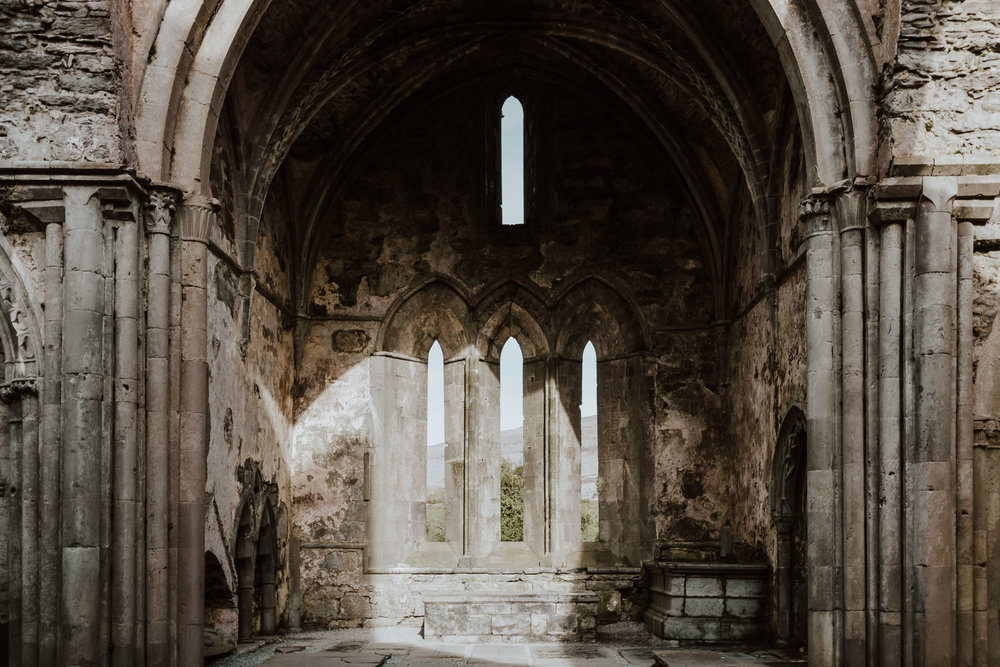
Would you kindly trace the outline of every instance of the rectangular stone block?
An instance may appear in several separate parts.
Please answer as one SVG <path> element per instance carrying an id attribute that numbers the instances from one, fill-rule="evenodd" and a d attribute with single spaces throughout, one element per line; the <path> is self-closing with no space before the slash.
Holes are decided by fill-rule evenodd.
<path id="1" fill-rule="evenodd" d="M 724 602 L 722 598 L 690 598 L 685 599 L 685 616 L 712 617 L 721 617 L 724 609 Z"/>
<path id="2" fill-rule="evenodd" d="M 699 577 L 691 576 L 687 578 L 685 594 L 689 597 L 720 597 L 724 594 L 718 578 Z"/>
<path id="3" fill-rule="evenodd" d="M 552 635 L 569 635 L 576 634 L 578 630 L 578 617 L 574 614 L 559 614 L 549 617 L 547 622 L 548 628 L 548 633 Z"/>
<path id="4" fill-rule="evenodd" d="M 762 601 L 758 598 L 727 598 L 725 602 L 725 608 L 726 612 L 734 616 L 742 618 L 753 618 L 760 614 L 762 609 Z"/>
<path id="5" fill-rule="evenodd" d="M 492 616 L 491 629 L 493 634 L 504 635 L 528 635 L 531 631 L 531 618 L 529 615 L 513 614 L 496 614 Z"/>
<path id="6" fill-rule="evenodd" d="M 726 593 L 727 597 L 737 597 L 741 598 L 750 597 L 757 597 L 766 595 L 767 589 L 767 582 L 763 579 L 749 579 L 731 578 L 726 581 Z"/>

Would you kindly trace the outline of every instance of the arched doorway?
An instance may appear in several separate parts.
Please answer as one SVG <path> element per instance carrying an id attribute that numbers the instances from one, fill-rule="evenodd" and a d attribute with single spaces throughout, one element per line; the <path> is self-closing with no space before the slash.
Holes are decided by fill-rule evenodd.
<path id="1" fill-rule="evenodd" d="M 779 432 L 772 470 L 771 507 L 777 538 L 777 554 L 775 566 L 776 602 L 776 637 L 780 645 L 805 645 L 807 636 L 807 605 L 806 528 L 805 516 L 806 418 L 800 409 L 793 407 L 786 415 Z"/>
<path id="2" fill-rule="evenodd" d="M 244 641 L 249 640 L 253 634 L 254 559 L 255 552 L 252 503 L 246 502 L 241 512 L 237 531 L 236 554 L 236 566 L 238 582 L 238 641 Z"/>
<path id="3" fill-rule="evenodd" d="M 275 521 L 270 501 L 266 501 L 261 518 L 261 523 L 256 544 L 256 559 L 254 571 L 255 599 L 259 612 L 259 635 L 274 635 L 277 629 L 276 606 L 276 569 L 277 555 Z"/>
<path id="4" fill-rule="evenodd" d="M 274 635 L 277 630 L 276 600 L 277 574 L 277 536 L 274 512 L 270 500 L 266 499 L 256 522 L 252 502 L 248 500 L 243 506 L 237 531 L 236 564 L 238 583 L 238 641 L 246 641 L 257 635 Z"/>

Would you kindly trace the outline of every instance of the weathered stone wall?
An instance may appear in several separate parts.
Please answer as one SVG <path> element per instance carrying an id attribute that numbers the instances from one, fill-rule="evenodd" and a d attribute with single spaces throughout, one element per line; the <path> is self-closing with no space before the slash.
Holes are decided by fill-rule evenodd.
<path id="1" fill-rule="evenodd" d="M 369 618 L 400 618 L 419 613 L 418 607 L 378 608 L 405 589 L 387 580 L 385 600 L 376 601 L 381 579 L 364 575 L 362 548 L 368 546 L 365 476 L 366 454 L 372 445 L 371 355 L 382 320 L 394 302 L 423 281 L 439 275 L 458 282 L 472 296 L 505 279 L 522 282 L 554 303 L 562 287 L 591 274 L 623 287 L 624 298 L 635 303 L 648 326 L 652 347 L 647 356 L 650 387 L 641 432 L 656 461 L 649 501 L 658 539 L 685 539 L 718 536 L 718 527 L 728 520 L 729 488 L 725 475 L 721 401 L 718 391 L 711 284 L 693 225 L 697 224 L 674 175 L 663 169 L 665 158 L 624 109 L 561 88 L 553 98 L 551 146 L 553 220 L 535 236 L 491 227 L 477 209 L 475 94 L 463 90 L 415 111 L 411 117 L 387 132 L 345 185 L 325 227 L 328 232 L 309 291 L 310 320 L 303 320 L 297 388 L 294 475 L 295 534 L 302 542 L 303 623 L 317 625 L 352 625 Z M 549 584 L 542 578 L 532 585 L 541 591 Z M 450 580 L 441 586 L 466 586 Z"/>
<path id="2" fill-rule="evenodd" d="M 345 547 L 330 549 L 308 548 L 303 549 L 302 576 L 304 582 L 303 617 L 306 625 L 312 627 L 390 626 L 398 624 L 420 624 L 423 620 L 423 596 L 461 592 L 504 593 L 592 593 L 598 595 L 597 623 L 641 620 L 645 599 L 639 570 L 631 568 L 596 570 L 537 568 L 531 570 L 499 569 L 460 572 L 444 570 L 409 570 L 402 568 L 395 572 L 361 573 L 361 551 Z"/>
<path id="3" fill-rule="evenodd" d="M 1000 155 L 1000 55 L 998 51 L 1000 20 L 995 1 L 946 2 L 930 0 L 902 1 L 899 41 L 896 61 L 887 68 L 885 83 L 885 120 L 890 133 L 893 156 L 930 156 L 931 160 L 960 161 L 959 155 Z"/>
<path id="4" fill-rule="evenodd" d="M 772 295 L 767 292 L 761 278 L 759 231 L 752 216 L 745 216 L 733 242 L 741 250 L 734 254 L 736 278 L 731 296 L 733 312 L 741 313 L 728 329 L 727 400 L 730 411 L 727 459 L 732 482 L 732 527 L 734 540 L 748 550 L 747 556 L 766 557 L 771 564 L 775 563 L 776 540 L 770 509 L 772 463 L 778 434 L 785 416 L 792 407 L 806 408 L 805 289 L 804 234 L 798 216 L 798 203 L 807 191 L 797 126 L 792 125 L 786 138 L 782 164 L 778 217 L 776 283 Z M 745 289 L 751 284 L 755 285 L 753 292 Z"/>
<path id="5" fill-rule="evenodd" d="M 978 252 L 975 257 L 973 328 L 975 350 L 974 361 L 974 416 L 984 422 L 1000 420 L 1000 327 L 996 326 L 996 318 L 1000 308 L 1000 251 Z"/>
<path id="6" fill-rule="evenodd" d="M 236 169 L 234 139 L 222 125 L 213 168 L 213 188 L 222 203 L 217 226 L 211 233 L 211 245 L 215 250 L 208 262 L 210 405 L 210 444 L 208 454 L 208 491 L 211 498 L 207 514 L 207 549 L 219 560 L 231 595 L 235 596 L 237 580 L 236 563 L 237 524 L 245 503 L 250 503 L 254 513 L 260 513 L 265 497 L 272 499 L 278 544 L 277 607 L 279 626 L 287 623 L 289 583 L 288 537 L 291 514 L 291 477 L 294 375 L 294 320 L 291 316 L 291 285 L 287 271 L 290 253 L 281 199 L 277 198 L 266 208 L 261 225 L 263 242 L 257 250 L 252 274 L 238 269 L 236 226 L 241 215 L 235 204 L 241 175 Z M 236 635 L 235 614 L 219 614 L 219 636 Z M 253 490 L 257 470 L 266 489 Z M 254 516 L 255 531 L 262 517 Z"/>
<path id="7" fill-rule="evenodd" d="M 125 60 L 117 54 L 122 50 L 120 43 L 128 33 L 120 25 L 127 19 L 111 0 L 68 0 L 57 2 L 23 2 L 19 0 L 4 0 L 0 5 L 0 163 L 49 162 L 78 162 L 118 164 L 124 160 L 127 131 L 127 121 L 119 116 L 120 101 L 127 93 L 120 84 Z"/>

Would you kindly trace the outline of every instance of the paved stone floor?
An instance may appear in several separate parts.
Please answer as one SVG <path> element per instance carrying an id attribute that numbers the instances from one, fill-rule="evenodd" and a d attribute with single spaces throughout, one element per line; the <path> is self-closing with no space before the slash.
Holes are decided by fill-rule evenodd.
<path id="1" fill-rule="evenodd" d="M 775 650 L 725 649 L 715 650 L 679 648 L 670 643 L 632 632 L 627 635 L 593 643 L 539 644 L 460 644 L 425 641 L 416 628 L 379 628 L 360 630 L 343 630 L 290 634 L 270 642 L 242 645 L 238 654 L 213 662 L 211 667 L 245 667 L 253 665 L 272 667 L 332 667 L 338 665 L 353 665 L 359 667 L 406 665 L 430 667 L 512 665 L 539 667 L 605 667 L 632 666 L 651 667 L 657 665 L 669 667 L 755 667 L 763 665 L 770 667 L 787 667 L 805 664 L 801 656 Z"/>

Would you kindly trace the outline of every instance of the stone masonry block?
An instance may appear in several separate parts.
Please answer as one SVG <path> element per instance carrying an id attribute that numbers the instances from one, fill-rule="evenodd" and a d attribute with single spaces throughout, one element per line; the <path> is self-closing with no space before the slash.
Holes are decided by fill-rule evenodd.
<path id="1" fill-rule="evenodd" d="M 717 578 L 697 577 L 689 577 L 686 583 L 686 595 L 689 597 L 716 597 L 724 595 L 722 589 L 720 582 Z"/>
<path id="2" fill-rule="evenodd" d="M 721 598 L 687 598 L 685 601 L 685 614 L 688 616 L 696 616 L 721 617 L 724 609 L 724 600 Z"/>
<path id="3" fill-rule="evenodd" d="M 492 616 L 491 627 L 492 633 L 496 635 L 528 635 L 531 631 L 531 618 L 529 615 L 513 614 L 495 614 Z"/>

